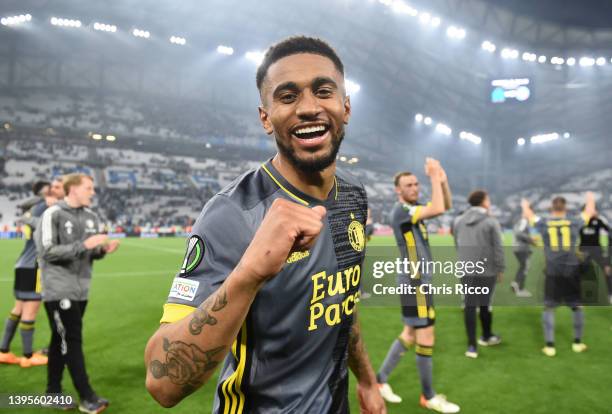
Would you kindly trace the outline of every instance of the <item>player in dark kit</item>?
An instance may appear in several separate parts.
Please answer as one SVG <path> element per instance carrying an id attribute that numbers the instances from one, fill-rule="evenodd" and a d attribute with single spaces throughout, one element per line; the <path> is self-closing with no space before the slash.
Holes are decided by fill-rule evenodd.
<path id="1" fill-rule="evenodd" d="M 39 222 L 40 218 L 47 207 L 63 197 L 63 190 L 57 191 L 57 186 L 45 181 L 37 181 L 32 188 L 34 196 L 21 206 L 28 210 L 23 213 L 22 224 L 22 232 L 26 241 L 23 249 L 15 265 L 15 282 L 14 287 L 15 303 L 5 324 L 3 333 L 0 343 L 0 363 L 17 364 L 24 368 L 47 364 L 47 356 L 33 351 L 33 342 L 36 316 L 41 302 L 41 291 L 40 274 L 37 263 L 37 251 L 32 235 Z M 23 357 L 16 357 L 9 349 L 11 343 L 18 326 L 22 340 Z"/>
<path id="2" fill-rule="evenodd" d="M 584 268 L 588 268 L 590 264 L 593 267 L 598 266 L 605 275 L 608 292 L 608 299 L 610 304 L 612 304 L 612 271 L 611 267 L 612 257 L 612 233 L 609 225 L 606 219 L 596 213 L 580 230 L 580 251 L 584 256 L 585 264 Z M 607 233 L 608 243 L 607 254 L 604 254 L 604 248 L 601 246 L 600 241 L 602 232 Z"/>
<path id="3" fill-rule="evenodd" d="M 411 285 L 416 287 L 416 294 L 402 296 L 402 320 L 405 326 L 398 338 L 393 342 L 377 375 L 380 391 L 385 400 L 396 403 L 401 402 L 401 397 L 395 394 L 386 380 L 410 346 L 415 345 L 416 363 L 421 382 L 422 393 L 420 397 L 420 406 L 443 413 L 455 413 L 459 411 L 459 406 L 446 400 L 445 396 L 434 391 L 433 384 L 433 367 L 432 360 L 435 337 L 434 331 L 435 315 L 433 304 L 433 294 L 423 294 L 417 286 L 431 283 L 433 275 L 426 272 L 420 272 L 416 275 L 404 274 L 398 275 L 400 285 Z M 414 262 L 432 260 L 427 229 L 424 220 L 438 216 L 451 208 L 451 194 L 445 171 L 436 159 L 426 158 L 425 173 L 430 177 L 432 190 L 432 202 L 422 206 L 418 201 L 420 193 L 419 181 L 415 175 L 409 172 L 401 172 L 396 174 L 394 182 L 398 200 L 391 211 L 391 219 L 394 235 L 402 258 Z"/>
<path id="4" fill-rule="evenodd" d="M 343 64 L 331 47 L 320 39 L 294 36 L 269 48 L 257 72 L 257 84 L 261 97 L 260 118 L 266 132 L 275 137 L 278 153 L 257 169 L 246 172 L 208 202 L 194 226 L 181 271 L 174 280 L 159 328 L 146 347 L 147 389 L 162 406 L 171 407 L 208 381 L 218 364 L 222 362 L 213 409 L 213 413 L 348 413 L 348 367 L 355 373 L 360 406 L 366 413 L 384 413 L 385 409 L 360 333 L 356 312 L 364 256 L 367 201 L 362 185 L 336 169 L 335 160 L 351 110 L 349 98 L 345 93 Z"/>
<path id="5" fill-rule="evenodd" d="M 573 310 L 574 340 L 572 350 L 577 353 L 584 352 L 588 348 L 582 341 L 584 317 L 581 305 L 580 275 L 579 271 L 580 261 L 577 253 L 579 229 L 592 218 L 595 213 L 595 201 L 592 193 L 587 193 L 585 208 L 580 218 L 567 218 L 566 201 L 563 197 L 555 197 L 552 201 L 551 215 L 547 218 L 537 216 L 532 210 L 528 201 L 524 198 L 521 203 L 523 214 L 542 236 L 544 246 L 545 264 L 545 289 L 544 308 L 542 319 L 546 344 L 542 351 L 546 355 L 552 357 L 556 355 L 556 349 L 554 343 L 554 329 L 555 325 L 554 314 L 555 307 L 561 304 L 565 304 Z"/>

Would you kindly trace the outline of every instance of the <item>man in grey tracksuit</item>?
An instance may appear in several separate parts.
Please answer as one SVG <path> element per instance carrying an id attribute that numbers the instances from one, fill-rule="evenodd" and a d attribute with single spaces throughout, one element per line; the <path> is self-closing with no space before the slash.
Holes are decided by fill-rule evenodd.
<path id="1" fill-rule="evenodd" d="M 118 240 L 109 241 L 107 235 L 98 234 L 100 226 L 98 216 L 89 207 L 94 194 L 93 179 L 85 174 L 71 174 L 64 177 L 65 199 L 46 210 L 35 233 L 35 238 L 42 277 L 44 305 L 49 319 L 52 334 L 49 349 L 47 393 L 62 393 L 61 381 L 64 365 L 67 365 L 81 401 L 79 409 L 84 412 L 100 412 L 109 402 L 97 396 L 90 385 L 86 371 L 82 345 L 82 319 L 86 308 L 91 279 L 92 260 L 100 259 L 118 248 Z"/>
<path id="2" fill-rule="evenodd" d="M 485 346 L 497 345 L 502 339 L 492 333 L 492 320 L 491 303 L 496 281 L 501 281 L 505 265 L 501 228 L 497 220 L 489 215 L 490 201 L 486 192 L 482 190 L 476 190 L 469 195 L 468 200 L 471 207 L 455 220 L 453 230 L 459 261 L 479 262 L 483 263 L 484 272 L 477 274 L 470 274 L 463 277 L 460 283 L 470 287 L 483 289 L 481 293 L 464 294 L 464 317 L 468 338 L 468 349 L 465 356 L 476 358 L 476 308 L 480 307 L 480 319 L 483 331 L 482 337 L 478 340 L 478 344 Z"/>
<path id="3" fill-rule="evenodd" d="M 528 220 L 522 216 L 521 218 L 515 225 L 513 229 L 514 239 L 513 251 L 519 263 L 519 266 L 514 281 L 511 282 L 512 289 L 517 296 L 522 297 L 530 297 L 531 293 L 524 288 L 526 276 L 528 271 L 529 263 L 529 259 L 532 253 L 532 246 L 534 242 L 530 234 L 530 228 Z"/>

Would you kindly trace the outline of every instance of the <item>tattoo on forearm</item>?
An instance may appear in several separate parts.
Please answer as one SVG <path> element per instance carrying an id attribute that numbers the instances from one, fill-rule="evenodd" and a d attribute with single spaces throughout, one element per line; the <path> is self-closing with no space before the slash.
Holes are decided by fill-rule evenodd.
<path id="1" fill-rule="evenodd" d="M 182 386 L 185 393 L 191 393 L 203 383 L 206 375 L 218 365 L 221 360 L 214 360 L 213 357 L 223 353 L 226 348 L 225 346 L 221 346 L 205 351 L 194 344 L 188 344 L 182 341 L 174 341 L 170 342 L 168 338 L 163 337 L 163 348 L 165 352 L 165 362 L 154 360 L 150 363 L 149 368 L 154 378 L 159 379 L 167 376 L 173 384 Z"/>
<path id="2" fill-rule="evenodd" d="M 197 335 L 201 333 L 204 325 L 215 325 L 218 321 L 211 313 L 222 309 L 228 304 L 226 288 L 223 285 L 219 290 L 205 301 L 194 311 L 189 324 L 189 330 L 192 335 Z"/>

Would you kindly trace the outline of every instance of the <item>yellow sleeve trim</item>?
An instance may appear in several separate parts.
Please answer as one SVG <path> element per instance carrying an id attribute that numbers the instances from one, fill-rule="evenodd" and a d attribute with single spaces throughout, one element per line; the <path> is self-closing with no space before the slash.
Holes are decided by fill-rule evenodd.
<path id="1" fill-rule="evenodd" d="M 411 220 L 412 224 L 416 224 L 419 220 L 419 217 L 421 212 L 422 206 L 420 206 L 420 205 L 416 207 L 413 215 Z"/>
<path id="2" fill-rule="evenodd" d="M 160 323 L 172 323 L 180 320 L 192 313 L 196 309 L 195 307 L 179 304 L 166 303 L 168 304 L 164 304 L 163 309 L 164 309 L 162 319 L 161 317 Z"/>
<path id="3" fill-rule="evenodd" d="M 38 293 L 42 293 L 41 273 L 41 269 L 39 267 L 36 272 L 36 279 L 35 292 Z"/>
<path id="4" fill-rule="evenodd" d="M 26 224 L 22 228 L 22 232 L 25 240 L 31 240 L 32 236 L 32 230 L 31 226 Z"/>
<path id="5" fill-rule="evenodd" d="M 588 223 L 590 219 L 591 218 L 587 216 L 586 213 L 581 213 L 582 220 L 584 221 L 584 224 L 588 224 Z"/>

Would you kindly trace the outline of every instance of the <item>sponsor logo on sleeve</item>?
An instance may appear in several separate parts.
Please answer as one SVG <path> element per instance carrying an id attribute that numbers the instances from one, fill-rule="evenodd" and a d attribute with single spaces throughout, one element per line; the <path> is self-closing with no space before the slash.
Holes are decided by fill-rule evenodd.
<path id="1" fill-rule="evenodd" d="M 174 279 L 169 295 L 171 297 L 188 301 L 193 301 L 196 295 L 199 286 L 199 282 L 191 279 L 179 278 Z"/>
<path id="2" fill-rule="evenodd" d="M 199 266 L 204 256 L 205 246 L 203 240 L 199 237 L 195 235 L 190 238 L 188 242 L 187 251 L 182 265 L 180 273 L 181 276 L 186 276 L 189 274 Z"/>

